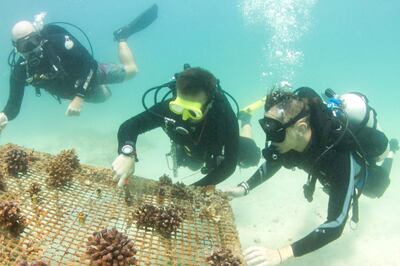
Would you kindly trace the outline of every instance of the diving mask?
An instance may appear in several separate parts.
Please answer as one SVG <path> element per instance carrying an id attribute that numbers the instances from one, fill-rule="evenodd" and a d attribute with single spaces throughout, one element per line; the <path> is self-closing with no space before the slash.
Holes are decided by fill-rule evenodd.
<path id="1" fill-rule="evenodd" d="M 187 100 L 177 97 L 177 98 L 169 103 L 169 109 L 174 113 L 178 115 L 182 115 L 182 120 L 185 121 L 189 119 L 193 120 L 194 121 L 198 121 L 202 119 L 204 115 L 203 109 L 203 105 L 201 103 Z"/>
<path id="2" fill-rule="evenodd" d="M 308 113 L 304 107 L 301 112 L 293 118 L 288 121 L 287 123 L 283 123 L 276 119 L 268 117 L 265 117 L 259 120 L 260 125 L 265 133 L 267 138 L 267 141 L 271 141 L 276 143 L 280 143 L 284 141 L 286 136 L 286 129 L 290 127 L 296 123 L 296 122 L 305 117 L 309 114 Z"/>
<path id="3" fill-rule="evenodd" d="M 19 53 L 24 54 L 28 54 L 37 48 L 41 45 L 42 39 L 40 35 L 36 32 L 32 32 L 26 36 L 17 40 L 18 41 L 13 42 L 13 44 Z"/>

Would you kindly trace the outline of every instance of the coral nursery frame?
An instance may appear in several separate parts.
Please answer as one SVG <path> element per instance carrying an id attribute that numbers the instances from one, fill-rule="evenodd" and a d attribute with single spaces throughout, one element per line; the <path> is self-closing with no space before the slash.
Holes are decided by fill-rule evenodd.
<path id="1" fill-rule="evenodd" d="M 11 149 L 23 149 L 31 157 L 28 172 L 17 177 L 6 176 L 6 191 L 0 191 L 0 201 L 14 201 L 18 203 L 22 213 L 27 218 L 27 224 L 19 236 L 13 236 L 5 231 L 0 229 L 0 257 L 1 265 L 15 265 L 18 261 L 25 260 L 29 262 L 42 260 L 51 265 L 89 265 L 90 263 L 85 253 L 87 240 L 94 232 L 107 228 L 116 228 L 134 241 L 137 251 L 136 257 L 140 265 L 191 265 L 195 266 L 207 265 L 206 258 L 217 248 L 221 247 L 231 249 L 235 255 L 240 256 L 240 245 L 231 208 L 227 200 L 221 197 L 218 202 L 220 208 L 216 214 L 219 219 L 212 219 L 200 215 L 200 205 L 208 203 L 195 203 L 185 200 L 175 200 L 167 193 L 161 200 L 155 191 L 159 184 L 155 181 L 136 177 L 125 190 L 117 189 L 115 184 L 111 180 L 112 174 L 110 170 L 81 165 L 81 169 L 74 174 L 73 181 L 67 185 L 57 189 L 49 187 L 46 183 L 46 163 L 54 156 L 9 144 L 0 146 L 0 162 L 3 170 L 5 165 L 4 157 L 6 152 Z M 160 235 L 153 228 L 138 228 L 132 214 L 134 207 L 145 202 L 157 205 L 168 205 L 173 203 L 190 212 L 177 231 L 168 238 Z M 36 198 L 32 198 L 27 191 L 33 182 L 40 184 L 41 190 Z"/>

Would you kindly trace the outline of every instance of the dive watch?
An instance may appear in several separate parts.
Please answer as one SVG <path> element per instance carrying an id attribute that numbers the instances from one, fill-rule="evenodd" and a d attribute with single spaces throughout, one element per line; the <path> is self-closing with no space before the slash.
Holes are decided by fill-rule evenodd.
<path id="1" fill-rule="evenodd" d="M 131 145 L 128 144 L 124 145 L 121 149 L 121 153 L 124 155 L 132 157 L 136 157 L 136 153 L 134 147 Z"/>

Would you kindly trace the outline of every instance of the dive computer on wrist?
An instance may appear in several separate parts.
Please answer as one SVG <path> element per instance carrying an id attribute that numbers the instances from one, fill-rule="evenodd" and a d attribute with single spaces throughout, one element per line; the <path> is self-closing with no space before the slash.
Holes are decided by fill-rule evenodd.
<path id="1" fill-rule="evenodd" d="M 127 156 L 134 157 L 136 156 L 136 152 L 133 146 L 128 144 L 124 145 L 121 149 L 121 152 L 122 154 Z"/>

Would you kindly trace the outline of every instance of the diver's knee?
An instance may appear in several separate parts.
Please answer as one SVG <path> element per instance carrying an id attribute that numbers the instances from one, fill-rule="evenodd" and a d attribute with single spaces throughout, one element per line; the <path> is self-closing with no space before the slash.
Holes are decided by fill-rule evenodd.
<path id="1" fill-rule="evenodd" d="M 106 85 L 98 85 L 95 89 L 89 96 L 85 98 L 85 101 L 92 103 L 102 103 L 108 100 L 112 95 L 111 91 L 109 89 Z"/>
<path id="2" fill-rule="evenodd" d="M 109 86 L 103 85 L 102 84 L 102 88 L 104 97 L 104 101 L 106 101 L 111 98 L 112 94 L 108 87 Z"/>
<path id="3" fill-rule="evenodd" d="M 132 78 L 136 75 L 138 71 L 138 67 L 135 64 L 131 63 L 133 64 L 128 64 L 124 65 L 125 73 L 125 80 L 128 80 Z"/>
<path id="4" fill-rule="evenodd" d="M 371 167 L 368 171 L 368 175 L 364 186 L 362 192 L 362 194 L 370 198 L 380 198 L 386 191 L 390 184 L 390 180 L 389 175 L 383 168 L 378 166 L 373 166 L 375 167 Z"/>
<path id="5" fill-rule="evenodd" d="M 242 168 L 246 168 L 250 167 L 257 166 L 261 158 L 261 152 L 259 147 L 258 147 L 253 139 L 241 136 L 239 139 L 238 161 L 238 165 Z"/>
<path id="6" fill-rule="evenodd" d="M 381 154 L 374 158 L 375 162 L 381 162 L 388 156 L 390 149 L 389 144 L 387 144 L 385 151 Z"/>

